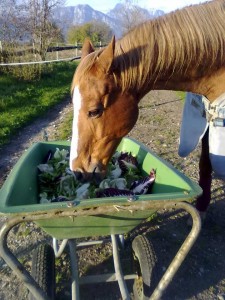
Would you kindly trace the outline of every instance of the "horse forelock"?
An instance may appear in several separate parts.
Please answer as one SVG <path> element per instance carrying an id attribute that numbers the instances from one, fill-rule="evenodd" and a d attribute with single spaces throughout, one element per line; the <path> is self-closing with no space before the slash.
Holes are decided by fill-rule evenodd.
<path id="1" fill-rule="evenodd" d="M 100 50 L 93 52 L 88 55 L 83 59 L 81 61 L 78 66 L 74 75 L 71 87 L 71 92 L 73 95 L 73 91 L 75 87 L 75 86 L 79 86 L 81 82 L 86 80 L 88 73 L 92 71 L 91 70 L 98 58 L 103 49 L 100 49 Z"/>
<path id="2" fill-rule="evenodd" d="M 215 0 L 213 1 L 187 7 L 146 22 L 135 28 L 122 38 L 116 44 L 116 52 L 115 63 L 117 71 L 115 78 L 121 85 L 123 89 L 132 88 L 143 88 L 145 84 L 152 84 L 161 76 L 170 76 L 175 73 L 186 74 L 187 77 L 200 77 L 203 73 L 208 73 L 219 68 L 225 64 L 225 36 L 224 32 L 225 24 L 225 0 Z"/>

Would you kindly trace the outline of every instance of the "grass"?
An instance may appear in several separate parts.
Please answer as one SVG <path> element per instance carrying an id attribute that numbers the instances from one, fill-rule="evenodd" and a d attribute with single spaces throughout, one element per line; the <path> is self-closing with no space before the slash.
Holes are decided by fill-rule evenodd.
<path id="1" fill-rule="evenodd" d="M 73 111 L 69 111 L 71 112 L 68 112 L 66 117 L 62 122 L 57 129 L 56 138 L 56 139 L 61 140 L 68 140 L 72 135 L 72 126 L 71 126 L 73 118 Z"/>
<path id="2" fill-rule="evenodd" d="M 66 62 L 64 63 L 58 63 L 50 66 L 50 68 L 47 68 L 38 81 L 32 81 L 30 82 L 19 80 L 8 74 L 1 74 L 0 79 L 0 147 L 9 141 L 12 136 L 18 132 L 18 130 L 39 116 L 46 112 L 54 105 L 64 100 L 70 94 L 70 86 L 77 63 L 73 62 Z"/>
<path id="3" fill-rule="evenodd" d="M 176 91 L 176 93 L 180 98 L 183 102 L 185 99 L 186 92 L 180 91 Z"/>

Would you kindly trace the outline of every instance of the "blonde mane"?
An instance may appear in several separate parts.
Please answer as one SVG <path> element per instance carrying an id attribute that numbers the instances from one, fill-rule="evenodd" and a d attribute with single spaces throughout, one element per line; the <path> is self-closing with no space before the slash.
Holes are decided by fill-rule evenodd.
<path id="1" fill-rule="evenodd" d="M 204 74 L 208 74 L 225 65 L 225 0 L 215 0 L 198 5 L 192 5 L 165 15 L 153 20 L 148 21 L 136 27 L 121 39 L 116 42 L 114 62 L 114 76 L 115 80 L 123 90 L 128 89 L 144 89 L 148 86 L 152 86 L 157 79 L 164 77 L 170 77 L 174 74 L 182 74 L 182 78 L 190 78 L 195 79 L 200 77 Z M 79 80 L 86 75 L 92 67 L 102 50 L 89 54 L 79 65 L 77 71 L 79 70 Z M 76 79 L 76 73 L 72 87 L 73 89 Z"/>
<path id="2" fill-rule="evenodd" d="M 190 6 L 163 16 L 153 20 L 148 21 L 135 28 L 120 40 L 116 44 L 116 57 L 115 61 L 119 68 L 121 74 L 116 74 L 115 78 L 120 81 L 123 89 L 128 88 L 142 88 L 146 85 L 152 84 L 161 76 L 170 76 L 176 72 L 177 73 L 197 78 L 203 75 L 213 71 L 225 64 L 225 0 L 217 0 L 202 4 Z"/>

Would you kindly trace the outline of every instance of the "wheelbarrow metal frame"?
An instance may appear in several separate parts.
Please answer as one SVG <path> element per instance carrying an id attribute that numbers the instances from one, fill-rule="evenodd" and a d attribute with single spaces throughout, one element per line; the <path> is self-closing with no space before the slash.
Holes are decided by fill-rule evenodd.
<path id="1" fill-rule="evenodd" d="M 197 239 L 201 229 L 201 220 L 198 212 L 190 203 L 177 200 L 175 201 L 169 199 L 165 200 L 161 200 L 141 201 L 137 203 L 133 202 L 129 202 L 115 207 L 114 205 L 94 207 L 87 209 L 78 208 L 77 210 L 75 206 L 73 210 L 60 209 L 45 212 L 41 212 L 12 214 L 6 223 L 2 227 L 0 231 L 0 254 L 6 263 L 18 277 L 22 280 L 24 284 L 36 299 L 47 300 L 48 298 L 41 288 L 25 268 L 18 260 L 10 250 L 7 245 L 7 240 L 8 234 L 13 227 L 23 222 L 31 222 L 46 219 L 65 217 L 73 217 L 80 216 L 95 215 L 112 212 L 112 213 L 119 209 L 124 210 L 128 210 L 132 213 L 134 211 L 152 209 L 158 210 L 165 209 L 182 209 L 191 215 L 193 222 L 192 228 L 169 266 L 158 284 L 150 298 L 152 300 L 160 299 L 163 293 L 171 281 Z M 115 272 L 123 299 L 130 299 L 129 295 L 121 268 L 116 238 L 112 234 L 113 253 Z M 74 251 L 76 247 L 73 240 L 69 241 L 71 255 L 72 259 L 72 294 L 73 300 L 79 300 L 79 284 L 77 268 L 76 256 Z"/>

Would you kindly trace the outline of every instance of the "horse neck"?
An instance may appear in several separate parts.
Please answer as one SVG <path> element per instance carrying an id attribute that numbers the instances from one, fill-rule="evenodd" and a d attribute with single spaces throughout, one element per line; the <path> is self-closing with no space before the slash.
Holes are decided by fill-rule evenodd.
<path id="1" fill-rule="evenodd" d="M 221 94 L 225 93 L 225 68 L 222 67 L 217 70 L 213 70 L 210 74 L 206 74 L 205 76 L 201 76 L 197 78 L 192 78 L 191 76 L 188 78 L 182 74 L 176 75 L 169 79 L 162 78 L 156 82 L 152 89 L 163 90 L 189 91 L 190 92 L 203 95 L 211 102 L 218 98 Z"/>
<path id="2" fill-rule="evenodd" d="M 201 5 L 201 10 L 196 7 L 182 11 L 169 14 L 155 20 L 149 21 L 137 27 L 116 43 L 116 53 L 115 62 L 119 71 L 116 75 L 117 76 L 123 90 L 134 90 L 141 98 L 152 89 L 164 89 L 190 91 L 213 97 L 212 91 L 217 84 L 217 78 L 223 78 L 223 83 L 225 78 L 225 73 L 224 69 L 225 61 L 225 40 L 224 33 L 225 23 L 224 10 L 222 14 L 218 8 L 219 3 L 213 1 L 212 4 Z M 217 19 L 213 22 L 209 23 L 209 17 L 214 15 L 211 13 L 214 12 Z M 197 22 L 201 12 L 207 14 Z M 198 13 L 194 12 L 198 9 Z M 215 27 L 211 25 L 215 23 Z"/>

